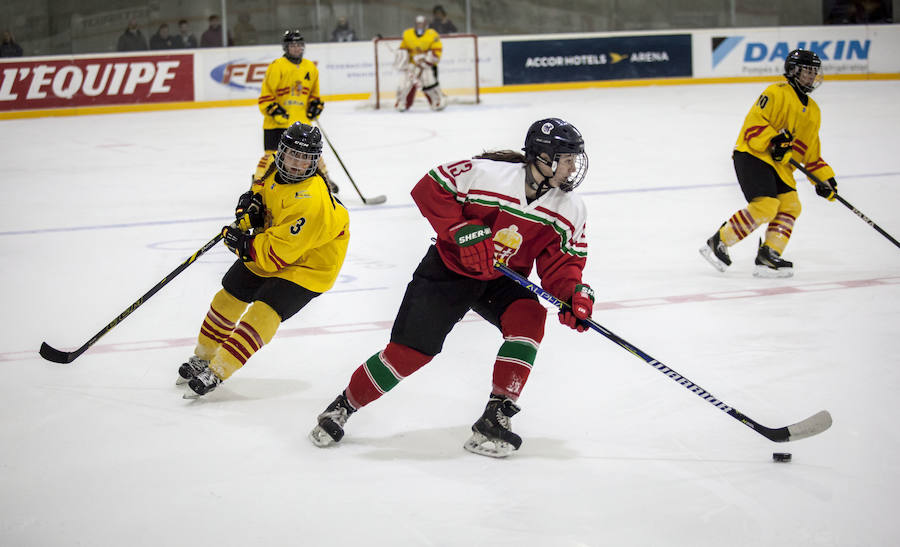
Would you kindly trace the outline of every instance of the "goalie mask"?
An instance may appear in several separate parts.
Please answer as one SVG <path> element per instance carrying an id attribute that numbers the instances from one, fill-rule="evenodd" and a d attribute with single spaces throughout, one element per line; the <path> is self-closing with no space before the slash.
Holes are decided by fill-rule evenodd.
<path id="1" fill-rule="evenodd" d="M 549 189 L 548 179 L 556 175 L 561 167 L 570 173 L 559 186 L 564 192 L 570 192 L 582 182 L 585 177 L 588 166 L 588 159 L 584 151 L 584 141 L 580 132 L 572 125 L 565 121 L 558 118 L 549 118 L 534 122 L 528 130 L 523 149 L 527 163 L 542 163 L 551 169 L 552 175 L 543 181 L 532 185 L 540 196 Z"/>
<path id="2" fill-rule="evenodd" d="M 801 49 L 797 49 L 790 52 L 785 60 L 784 67 L 784 75 L 791 84 L 800 91 L 808 95 L 821 84 L 823 80 L 823 76 L 821 72 L 821 61 L 817 54 L 811 51 Z"/>
<path id="3" fill-rule="evenodd" d="M 302 59 L 305 48 L 305 41 L 299 29 L 285 30 L 282 40 L 284 55 L 287 59 L 294 63 L 299 63 Z M 295 55 L 291 54 L 292 45 L 294 50 Z M 299 53 L 297 53 L 297 45 L 299 45 Z"/>
<path id="4" fill-rule="evenodd" d="M 282 134 L 276 155 L 275 164 L 281 178 L 287 183 L 295 183 L 300 182 L 312 176 L 316 173 L 318 162 L 322 154 L 323 148 L 321 133 L 318 128 L 300 122 L 296 122 Z"/>
<path id="5" fill-rule="evenodd" d="M 414 31 L 417 37 L 421 37 L 424 33 L 427 27 L 427 23 L 426 19 L 424 15 L 418 15 L 415 19 Z"/>

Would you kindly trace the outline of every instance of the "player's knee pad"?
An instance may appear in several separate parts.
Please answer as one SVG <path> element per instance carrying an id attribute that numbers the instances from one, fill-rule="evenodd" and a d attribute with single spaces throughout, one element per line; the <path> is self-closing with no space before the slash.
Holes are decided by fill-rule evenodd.
<path id="1" fill-rule="evenodd" d="M 779 202 L 778 213 L 785 213 L 792 216 L 794 219 L 798 218 L 802 211 L 802 207 L 798 195 L 797 191 L 790 191 L 778 195 Z"/>
<path id="2" fill-rule="evenodd" d="M 546 310 L 538 301 L 526 298 L 515 301 L 507 307 L 506 311 L 500 316 L 501 330 L 504 338 L 517 337 L 526 337 L 538 344 L 543 340 L 546 317 Z"/>
<path id="3" fill-rule="evenodd" d="M 777 214 L 779 208 L 780 202 L 778 198 L 768 197 L 763 196 L 754 198 L 748 205 L 747 208 L 757 226 L 771 221 Z"/>

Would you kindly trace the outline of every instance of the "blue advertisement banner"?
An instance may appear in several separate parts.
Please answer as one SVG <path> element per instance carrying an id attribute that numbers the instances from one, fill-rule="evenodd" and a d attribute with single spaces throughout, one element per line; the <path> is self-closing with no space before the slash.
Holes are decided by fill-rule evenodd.
<path id="1" fill-rule="evenodd" d="M 503 85 L 519 84 L 672 77 L 692 77 L 692 42 L 690 33 L 673 35 L 651 35 L 602 38 L 564 39 L 502 42 Z"/>

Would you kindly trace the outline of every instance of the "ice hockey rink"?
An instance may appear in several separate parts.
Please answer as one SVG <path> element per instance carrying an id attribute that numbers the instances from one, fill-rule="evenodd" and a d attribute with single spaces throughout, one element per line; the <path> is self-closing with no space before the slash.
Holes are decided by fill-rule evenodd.
<path id="1" fill-rule="evenodd" d="M 5 207 L 0 219 L 3 318 L 0 355 L 0 546 L 122 545 L 709 546 L 895 546 L 900 533 L 895 504 L 900 482 L 900 359 L 894 345 L 900 334 L 900 250 L 838 202 L 825 202 L 805 180 L 798 185 L 804 208 L 784 257 L 795 262 L 796 277 L 774 281 L 752 277 L 758 232 L 732 249 L 733 267 L 722 275 L 699 257 L 698 248 L 743 201 L 729 157 L 744 115 L 766 84 L 633 87 L 484 95 L 482 103 L 431 113 L 422 103 L 404 115 L 351 102 L 329 102 L 320 121 L 364 195 L 387 195 L 385 205 L 364 206 L 329 149 L 325 157 L 351 213 L 351 248 L 337 286 L 283 325 L 273 341 L 210 396 L 190 402 L 174 384 L 177 367 L 191 353 L 199 325 L 233 257 L 221 245 L 208 252 L 70 365 L 50 364 L 36 353 L 43 340 L 60 349 L 78 348 L 227 224 L 261 152 L 261 119 L 255 106 L 1 121 Z M 525 439 L 521 449 L 504 461 L 476 456 L 461 448 L 489 395 L 492 361 L 502 339 L 494 328 L 471 313 L 454 329 L 437 359 L 350 419 L 340 445 L 319 450 L 306 439 L 317 415 L 345 386 L 354 368 L 384 346 L 407 281 L 433 235 L 408 196 L 412 186 L 431 166 L 491 149 L 520 148 L 530 122 L 550 115 L 568 119 L 583 132 L 590 161 L 588 177 L 578 190 L 588 206 L 589 257 L 584 277 L 598 293 L 594 316 L 599 323 L 765 426 L 784 427 L 827 408 L 835 425 L 819 436 L 785 444 L 771 442 L 594 331 L 578 334 L 548 317 L 546 335 L 512 427 Z M 823 157 L 837 170 L 840 194 L 894 237 L 900 236 L 899 81 L 827 81 L 813 95 L 823 110 Z M 792 452 L 792 463 L 773 463 L 772 452 Z"/>

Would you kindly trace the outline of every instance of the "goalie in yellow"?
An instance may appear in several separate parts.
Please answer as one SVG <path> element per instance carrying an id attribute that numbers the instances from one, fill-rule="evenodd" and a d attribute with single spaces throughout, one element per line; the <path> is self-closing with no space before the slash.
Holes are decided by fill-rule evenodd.
<path id="1" fill-rule="evenodd" d="M 314 298 L 332 288 L 343 264 L 349 241 L 349 217 L 347 209 L 332 195 L 317 168 L 322 151 L 322 137 L 319 129 L 296 121 L 282 136 L 276 153 L 260 166 L 252 188 L 240 196 L 235 212 L 238 223 L 223 227 L 223 244 L 239 257 L 222 278 L 222 290 L 216 293 L 201 326 L 194 355 L 179 367 L 179 384 L 187 383 L 193 392 L 184 398 L 194 398 L 207 394 L 239 369 L 264 345 L 271 341 L 281 323 L 300 311 Z"/>
<path id="2" fill-rule="evenodd" d="M 297 121 L 310 125 L 321 113 L 324 106 L 319 89 L 319 71 L 314 62 L 303 58 L 305 47 L 305 41 L 299 29 L 285 31 L 282 40 L 284 55 L 274 60 L 267 68 L 258 101 L 259 110 L 263 116 L 263 134 L 264 156 L 260 159 L 260 164 L 267 162 L 267 157 L 275 153 L 281 137 L 287 128 Z M 324 162 L 320 157 L 319 169 L 334 194 L 340 190 L 330 178 Z"/>
<path id="3" fill-rule="evenodd" d="M 432 110 L 442 110 L 446 107 L 447 99 L 439 86 L 437 66 L 443 53 L 439 34 L 433 29 L 427 27 L 425 15 L 416 16 L 415 27 L 406 29 L 403 33 L 401 43 L 396 54 L 395 67 L 400 74 L 400 82 L 397 93 L 395 108 L 402 112 L 407 110 L 412 106 L 418 89 L 423 92 Z"/>
<path id="4" fill-rule="evenodd" d="M 733 214 L 707 241 L 699 251 L 712 266 L 723 272 L 732 263 L 727 249 L 745 238 L 760 226 L 766 224 L 765 240 L 760 242 L 756 259 L 754 275 L 758 277 L 789 277 L 793 275 L 793 263 L 781 258 L 801 209 L 793 174 L 795 168 L 789 163 L 792 158 L 822 180 L 820 184 L 811 179 L 817 194 L 831 201 L 835 198 L 837 185 L 833 169 L 821 158 L 819 135 L 821 116 L 819 106 L 808 96 L 822 81 L 821 60 L 814 52 L 798 49 L 789 53 L 784 64 L 784 75 L 787 81 L 770 85 L 759 97 L 745 119 L 733 151 L 733 162 L 738 181 L 748 205 Z"/>

